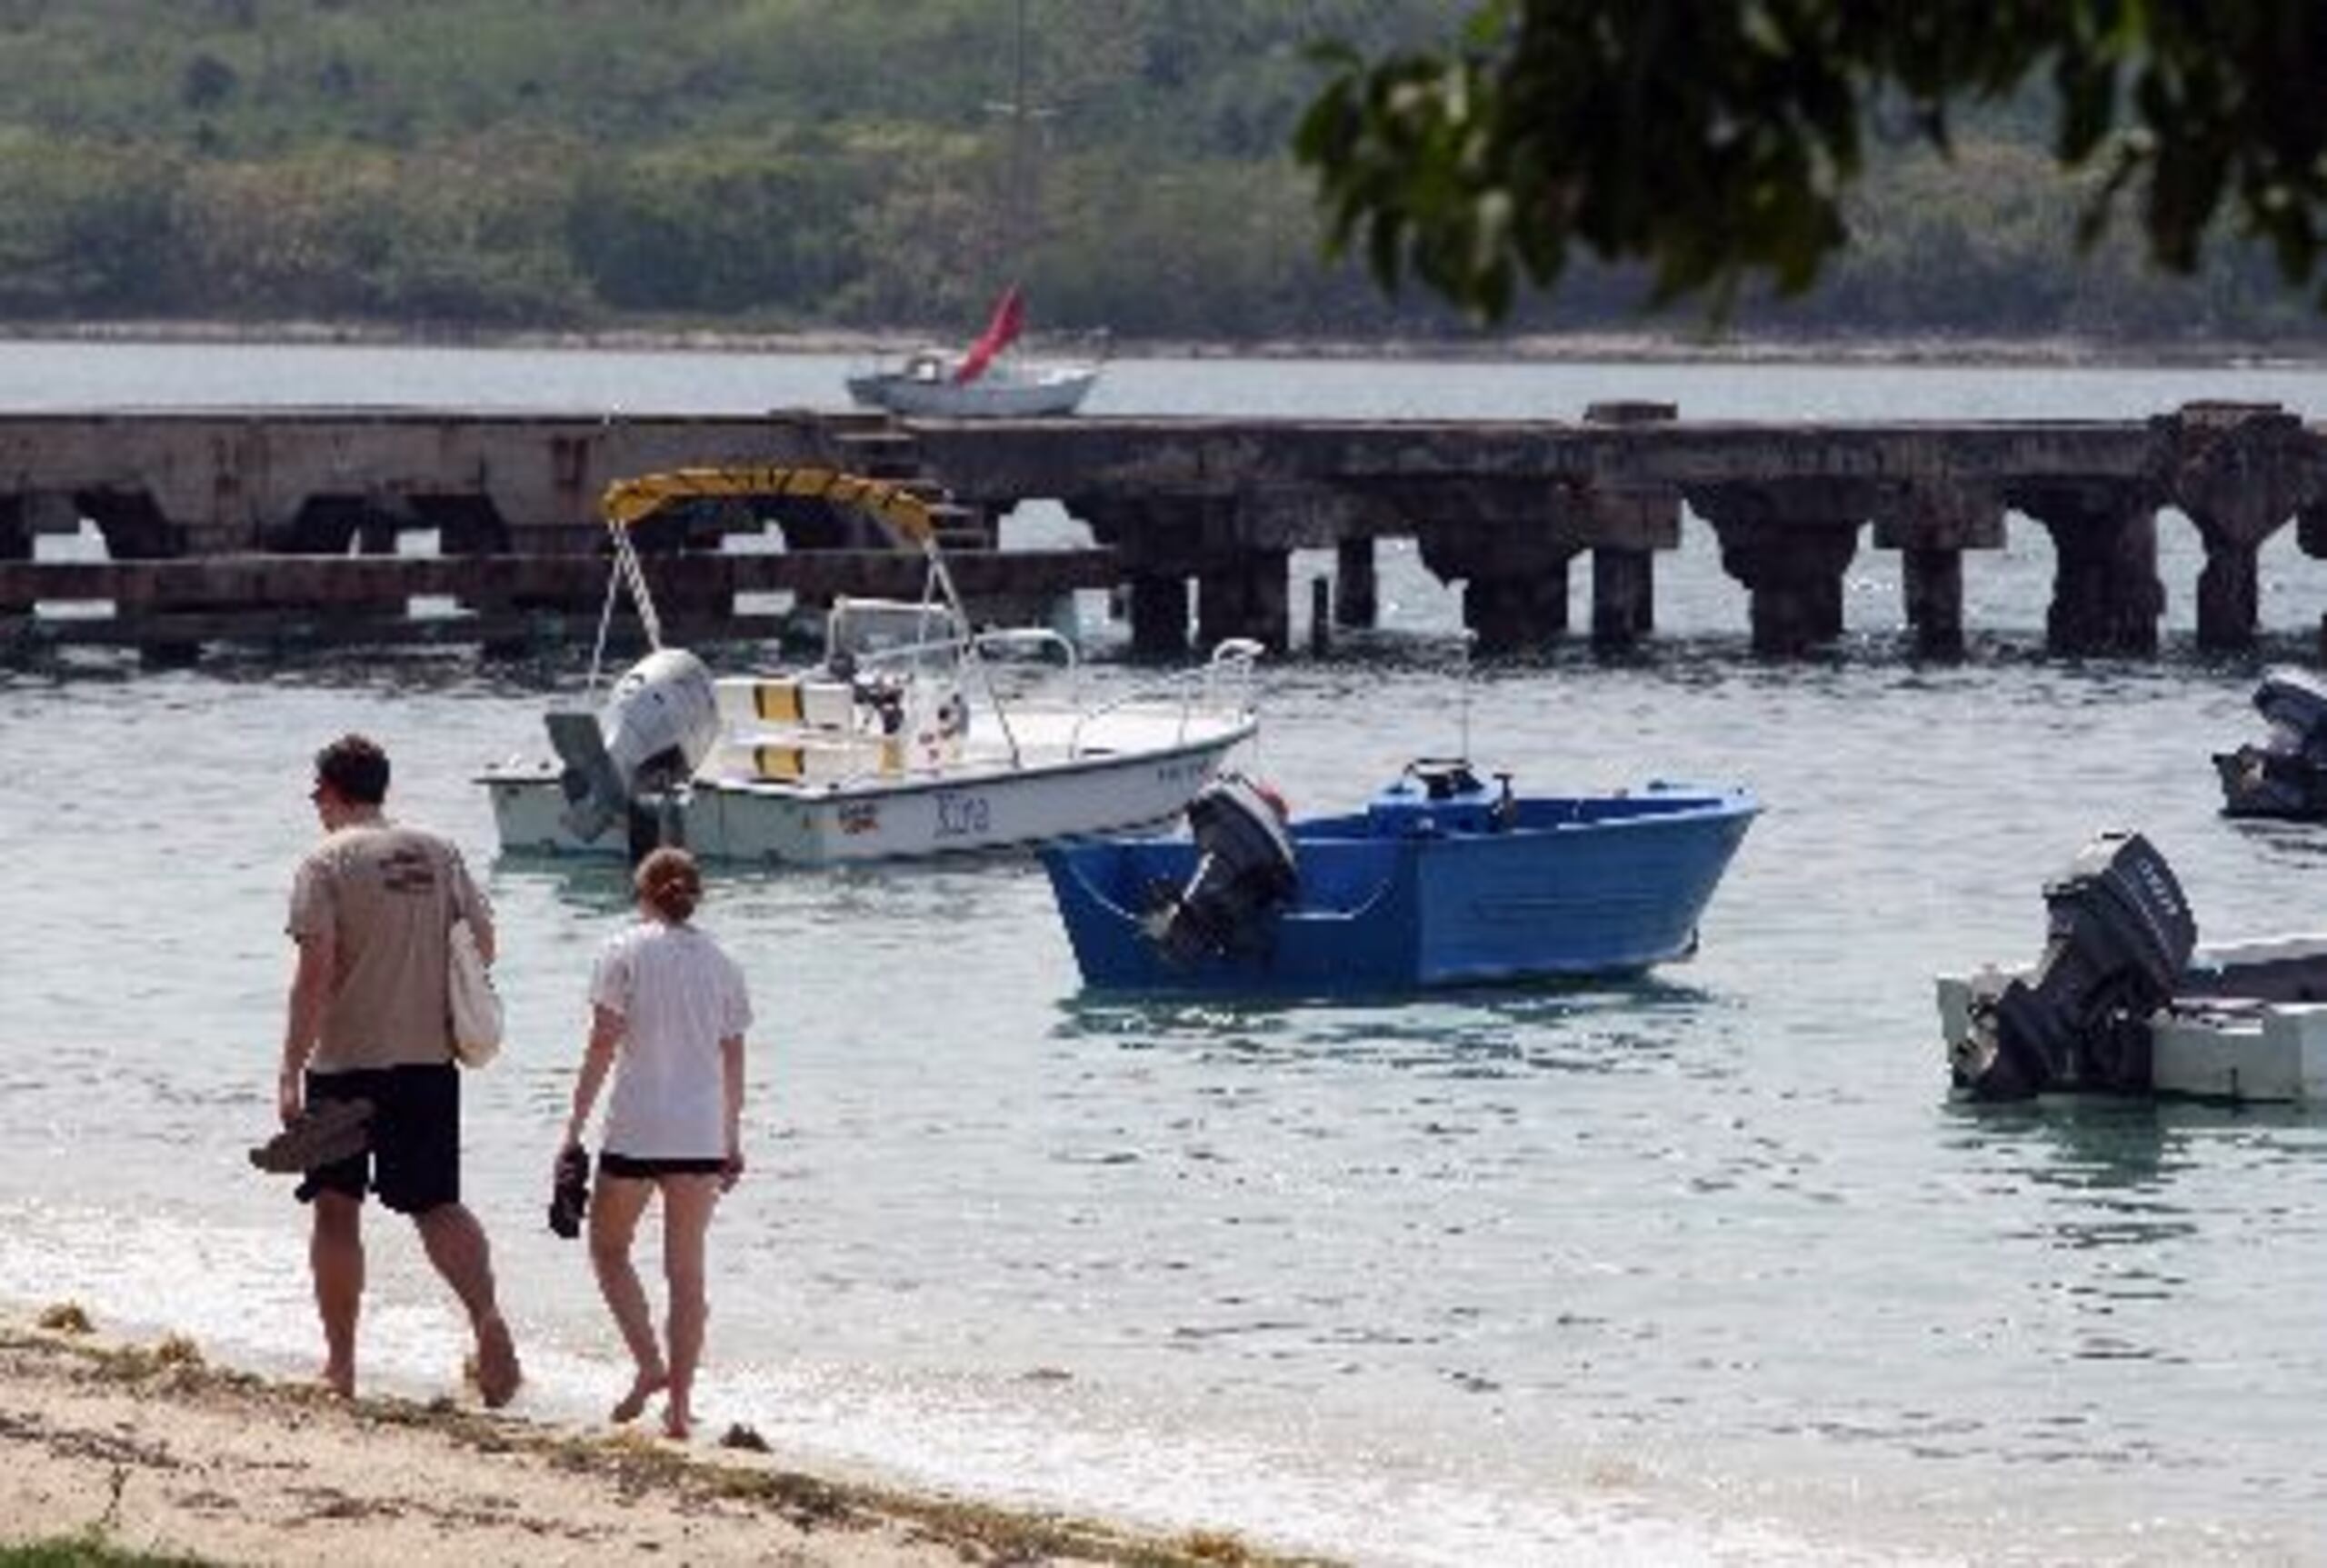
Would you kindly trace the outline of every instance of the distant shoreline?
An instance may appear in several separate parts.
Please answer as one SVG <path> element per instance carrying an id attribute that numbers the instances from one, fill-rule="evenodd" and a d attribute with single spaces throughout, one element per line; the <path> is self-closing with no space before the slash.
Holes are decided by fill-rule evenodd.
<path id="1" fill-rule="evenodd" d="M 1369 360 L 1462 363 L 1596 363 L 2030 367 L 2036 368 L 2244 367 L 2327 368 L 2327 341 L 2299 348 L 2245 342 L 2120 343 L 2062 337 L 1994 338 L 1943 335 L 1816 337 L 1738 336 L 1712 341 L 1684 334 L 1591 332 L 1568 335 L 1526 335 L 1492 340 L 1390 339 L 1375 341 L 1274 339 L 1244 343 L 1106 338 L 1105 357 L 1129 359 Z M 801 331 L 781 333 L 670 327 L 623 327 L 581 330 L 397 328 L 365 323 L 146 321 L 115 323 L 0 323 L 0 343 L 334 345 L 519 351 L 873 355 L 897 353 L 930 341 L 930 335 L 909 332 Z M 1048 340 L 1039 335 L 1029 341 L 1032 354 L 1090 354 L 1092 340 L 1064 335 Z"/>

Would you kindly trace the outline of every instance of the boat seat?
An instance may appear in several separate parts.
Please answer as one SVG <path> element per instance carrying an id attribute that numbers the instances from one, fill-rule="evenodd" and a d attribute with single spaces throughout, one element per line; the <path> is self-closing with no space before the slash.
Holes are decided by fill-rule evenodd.
<path id="1" fill-rule="evenodd" d="M 717 681 L 714 698 L 722 722 L 732 728 L 758 724 L 795 725 L 813 730 L 846 732 L 854 726 L 855 703 L 852 688 L 845 682 L 774 678 L 745 678 Z"/>
<path id="2" fill-rule="evenodd" d="M 828 783 L 871 775 L 892 775 L 903 770 L 903 746 L 894 738 L 814 737 L 795 730 L 732 734 L 724 739 L 708 771 L 720 777 L 802 783 Z"/>

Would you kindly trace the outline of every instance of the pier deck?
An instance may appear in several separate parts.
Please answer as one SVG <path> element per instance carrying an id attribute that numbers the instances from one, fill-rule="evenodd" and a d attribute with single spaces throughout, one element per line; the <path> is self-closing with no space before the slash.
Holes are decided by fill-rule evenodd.
<path id="1" fill-rule="evenodd" d="M 743 418 L 389 410 L 106 411 L 0 414 L 0 644 L 87 640 L 184 652 L 213 640 L 317 633 L 367 639 L 508 641 L 529 626 L 595 618 L 606 591 L 597 496 L 611 480 L 660 468 L 715 463 L 822 464 L 909 481 L 950 499 L 946 537 L 965 592 L 997 603 L 1098 586 L 1123 590 L 1135 647 L 1163 654 L 1236 634 L 1286 645 L 1291 552 L 1334 551 L 1333 621 L 1361 626 L 1374 617 L 1373 542 L 1410 536 L 1431 572 L 1461 588 L 1464 619 L 1490 652 L 1538 648 L 1567 634 L 1569 570 L 1589 558 L 1593 638 L 1619 645 L 1653 634 L 1655 556 L 1678 545 L 1683 504 L 1713 529 L 1759 652 L 1800 654 L 1841 635 L 1843 576 L 1863 545 L 1902 553 L 1906 619 L 1925 653 L 1962 648 L 1963 554 L 2002 545 L 2007 513 L 2046 529 L 2057 561 L 2047 641 L 2063 653 L 2153 651 L 2164 594 L 2157 575 L 2156 518 L 2168 508 L 2190 518 L 2205 547 L 2195 594 L 2200 643 L 2232 649 L 2255 637 L 2258 548 L 2291 523 L 2303 552 L 2327 555 L 2327 432 L 2273 404 L 2195 404 L 2141 420 L 1783 424 L 1683 421 L 1669 404 L 1608 404 L 1579 421 L 1417 422 L 1122 418 L 939 422 L 798 410 Z M 784 505 L 730 504 L 683 515 L 642 535 L 661 601 L 680 635 L 761 629 L 737 595 L 909 592 L 916 569 L 839 518 Z M 995 550 L 998 518 L 1028 500 L 1055 501 L 1092 530 L 1090 550 Z M 105 560 L 61 560 L 44 537 L 95 531 Z"/>

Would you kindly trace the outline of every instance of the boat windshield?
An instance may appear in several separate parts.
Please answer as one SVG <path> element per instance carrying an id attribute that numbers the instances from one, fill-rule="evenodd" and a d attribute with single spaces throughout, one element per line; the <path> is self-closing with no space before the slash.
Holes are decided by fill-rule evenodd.
<path id="1" fill-rule="evenodd" d="M 915 659 L 920 654 L 954 658 L 966 632 L 958 615 L 944 604 L 844 599 L 834 605 L 827 626 L 826 662 L 831 664 L 859 667 Z"/>

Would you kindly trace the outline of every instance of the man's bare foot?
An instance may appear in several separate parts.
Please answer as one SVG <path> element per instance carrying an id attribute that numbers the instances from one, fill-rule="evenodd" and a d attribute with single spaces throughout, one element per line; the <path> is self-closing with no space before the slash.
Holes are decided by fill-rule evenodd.
<path id="1" fill-rule="evenodd" d="M 480 1320 L 477 1326 L 476 1378 L 480 1396 L 486 1408 L 496 1409 L 509 1403 L 522 1383 L 522 1370 L 506 1322 L 496 1313 Z"/>
<path id="2" fill-rule="evenodd" d="M 638 1372 L 628 1393 L 610 1411 L 610 1420 L 617 1424 L 629 1423 L 640 1415 L 650 1398 L 668 1385 L 667 1373 L 659 1369 L 651 1373 Z"/>
<path id="3" fill-rule="evenodd" d="M 317 1383 L 329 1393 L 338 1398 L 352 1400 L 355 1396 L 355 1375 L 353 1366 L 338 1366 L 326 1363 L 317 1373 Z"/>
<path id="4" fill-rule="evenodd" d="M 663 1420 L 663 1433 L 665 1438 L 681 1443 L 688 1441 L 691 1435 L 691 1417 L 687 1412 L 674 1404 L 666 1403 Z"/>

